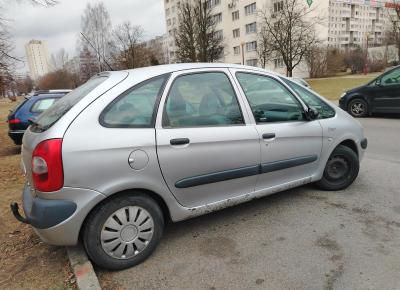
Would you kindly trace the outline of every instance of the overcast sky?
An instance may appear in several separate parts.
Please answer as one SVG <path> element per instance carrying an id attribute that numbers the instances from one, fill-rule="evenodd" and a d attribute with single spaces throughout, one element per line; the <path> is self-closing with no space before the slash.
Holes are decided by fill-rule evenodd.
<path id="1" fill-rule="evenodd" d="M 59 4 L 52 7 L 42 7 L 13 1 L 6 1 L 7 5 L 2 4 L 4 10 L 3 15 L 10 20 L 11 33 L 14 37 L 15 49 L 15 56 L 25 59 L 24 44 L 33 39 L 46 40 L 48 45 L 50 55 L 57 52 L 62 48 L 66 49 L 70 56 L 74 55 L 78 36 L 80 31 L 80 20 L 87 3 L 96 3 L 96 0 L 59 0 Z M 129 20 L 135 25 L 141 25 L 146 32 L 145 37 L 147 39 L 165 33 L 165 25 L 163 9 L 163 0 L 102 0 L 109 12 L 112 24 L 114 26 Z M 18 71 L 23 72 L 27 71 L 27 65 L 19 65 Z"/>

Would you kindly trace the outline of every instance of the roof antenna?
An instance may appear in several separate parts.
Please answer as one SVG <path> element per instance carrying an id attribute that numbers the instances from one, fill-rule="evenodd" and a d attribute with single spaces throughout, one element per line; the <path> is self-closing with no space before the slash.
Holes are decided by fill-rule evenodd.
<path id="1" fill-rule="evenodd" d="M 93 45 L 89 40 L 84 34 L 82 31 L 81 34 L 83 37 L 89 44 L 94 50 L 98 55 L 104 62 L 109 68 L 111 71 L 115 71 L 114 70 L 110 64 L 106 61 L 105 57 L 100 54 L 99 52 Z"/>

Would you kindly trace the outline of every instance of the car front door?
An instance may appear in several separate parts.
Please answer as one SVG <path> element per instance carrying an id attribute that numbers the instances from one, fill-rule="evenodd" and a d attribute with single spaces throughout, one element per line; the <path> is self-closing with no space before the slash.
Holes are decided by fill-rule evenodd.
<path id="1" fill-rule="evenodd" d="M 156 128 L 157 152 L 163 176 L 170 190 L 182 205 L 188 207 L 196 207 L 254 192 L 260 161 L 259 138 L 254 125 L 246 125 L 249 121 L 249 116 L 242 110 L 244 103 L 244 99 L 238 98 L 232 85 L 232 77 L 227 69 L 199 69 L 174 73 L 168 83 L 160 105 Z"/>
<path id="2" fill-rule="evenodd" d="M 378 112 L 382 112 L 393 113 L 400 112 L 400 67 L 390 71 L 383 75 L 379 78 L 374 91 L 374 99 L 373 103 L 374 111 Z"/>
<path id="3" fill-rule="evenodd" d="M 310 121 L 306 119 L 303 106 L 290 90 L 279 80 L 272 76 L 239 70 L 234 73 L 242 89 L 242 93 L 246 96 L 255 120 L 257 130 L 259 134 L 261 150 L 261 174 L 257 182 L 256 191 L 276 187 L 280 187 L 293 182 L 304 183 L 309 182 L 311 176 L 317 169 L 322 147 L 322 128 L 318 120 Z"/>

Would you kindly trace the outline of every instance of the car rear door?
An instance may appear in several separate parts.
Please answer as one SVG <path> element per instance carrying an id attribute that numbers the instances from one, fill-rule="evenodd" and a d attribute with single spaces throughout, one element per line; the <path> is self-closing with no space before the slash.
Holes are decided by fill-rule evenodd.
<path id="1" fill-rule="evenodd" d="M 188 207 L 195 207 L 254 192 L 260 161 L 259 139 L 258 134 L 253 125 L 249 125 L 249 116 L 243 109 L 243 99 L 237 97 L 235 90 L 232 84 L 232 77 L 227 69 L 218 68 L 214 69 L 199 69 L 176 72 L 171 76 L 160 105 L 156 128 L 157 152 L 163 176 L 170 190 L 182 205 Z"/>
<path id="2" fill-rule="evenodd" d="M 317 169 L 322 147 L 322 128 L 318 120 L 309 121 L 305 117 L 303 105 L 294 95 L 290 89 L 278 79 L 271 75 L 262 73 L 238 70 L 232 70 L 241 88 L 241 93 L 247 98 L 250 108 L 253 114 L 260 140 L 261 162 L 261 173 L 257 182 L 256 191 L 283 185 L 293 182 L 305 183 L 310 181 L 311 176 Z"/>
<path id="3" fill-rule="evenodd" d="M 375 88 L 374 93 L 374 99 L 373 103 L 374 111 L 378 112 L 382 112 L 393 113 L 400 112 L 400 67 L 399 67 L 383 75 L 379 80 L 378 84 Z"/>

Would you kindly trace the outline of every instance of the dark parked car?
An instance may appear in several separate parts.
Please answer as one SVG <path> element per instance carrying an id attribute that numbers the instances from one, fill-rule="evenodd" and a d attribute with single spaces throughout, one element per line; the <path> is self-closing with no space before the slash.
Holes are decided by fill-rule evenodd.
<path id="1" fill-rule="evenodd" d="M 363 117 L 371 115 L 374 113 L 400 113 L 400 66 L 396 66 L 380 75 L 372 81 L 362 86 L 346 91 L 339 100 L 339 106 L 354 117 Z"/>
<path id="2" fill-rule="evenodd" d="M 66 94 L 70 92 L 70 90 L 51 90 L 49 91 L 39 91 L 30 96 L 25 97 L 24 100 L 13 109 L 8 116 L 7 121 L 9 125 L 9 129 L 8 136 L 13 140 L 16 145 L 21 145 L 23 135 L 25 131 L 33 120 L 44 111 L 50 107 L 54 103 Z"/>

